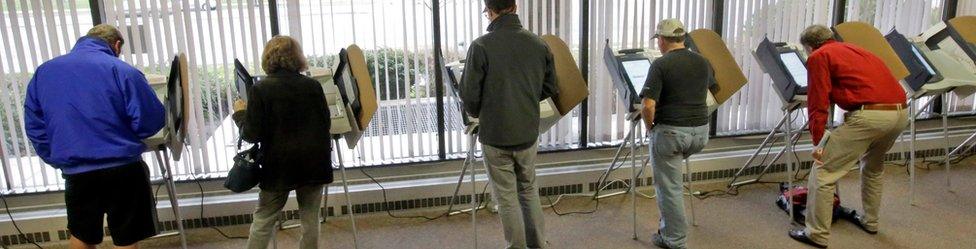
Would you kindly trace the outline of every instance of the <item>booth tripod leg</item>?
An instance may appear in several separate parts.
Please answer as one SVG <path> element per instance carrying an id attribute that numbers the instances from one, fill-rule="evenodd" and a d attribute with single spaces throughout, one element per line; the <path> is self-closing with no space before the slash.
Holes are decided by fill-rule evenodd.
<path id="1" fill-rule="evenodd" d="M 632 176 L 629 190 L 631 195 L 633 226 L 633 239 L 638 240 L 637 223 L 636 199 L 637 185 L 637 159 L 636 150 L 638 142 L 637 131 L 640 120 L 638 119 L 631 122 L 630 141 L 630 156 L 631 162 Z"/>
<path id="2" fill-rule="evenodd" d="M 342 179 L 344 195 L 346 200 L 348 211 L 348 216 L 350 220 L 353 235 L 354 243 L 354 247 L 358 249 L 358 231 L 356 225 L 354 211 L 352 203 L 350 197 L 347 178 L 341 151 L 340 149 L 337 149 L 336 152 L 338 162 Z M 336 148 L 340 147 L 338 139 L 334 139 L 336 146 Z"/>
<path id="3" fill-rule="evenodd" d="M 910 186 L 910 192 L 909 201 L 910 205 L 915 206 L 915 196 L 916 192 L 915 187 L 916 175 L 915 177 L 916 147 L 916 123 L 915 125 L 917 111 L 916 107 L 916 103 L 913 101 L 909 107 L 910 109 L 910 120 L 909 137 L 910 141 L 909 150 L 909 162 L 907 166 L 909 168 Z"/>
<path id="4" fill-rule="evenodd" d="M 182 248 L 187 249 L 187 244 L 185 230 L 183 223 L 183 219 L 181 214 L 177 196 L 175 189 L 175 185 L 168 155 L 165 153 L 165 149 L 160 149 L 155 151 L 155 156 L 158 162 L 163 179 L 168 193 L 169 199 L 177 228 Z M 200 203 L 201 207 L 204 203 Z"/>
<path id="5" fill-rule="evenodd" d="M 477 143 L 477 136 L 472 134 L 469 138 L 467 157 L 468 157 L 470 168 L 470 182 L 472 190 L 471 197 L 471 212 L 472 234 L 472 238 L 473 248 L 478 249 L 478 240 L 477 217 L 477 210 L 479 209 L 478 192 L 477 192 L 475 162 L 475 147 Z"/>
<path id="6" fill-rule="evenodd" d="M 610 177 L 611 172 L 614 170 L 614 166 L 621 161 L 626 160 L 626 157 L 621 157 L 622 150 L 627 147 L 629 142 L 631 142 L 634 135 L 634 131 L 632 129 L 625 137 L 621 144 L 618 147 L 613 158 L 611 162 L 605 171 L 598 180 L 598 184 L 602 186 L 598 186 L 593 196 L 594 200 L 620 195 L 626 193 L 626 191 L 620 191 L 612 193 L 600 195 L 600 192 L 604 189 L 610 186 L 610 184 L 603 183 Z M 632 153 L 630 156 L 634 156 Z"/>
<path id="7" fill-rule="evenodd" d="M 788 151 L 793 152 L 795 151 L 793 145 L 790 140 L 792 137 L 792 120 L 793 112 L 794 111 L 790 110 L 785 113 L 788 119 L 785 125 L 785 141 L 786 145 L 785 149 Z M 787 171 L 787 190 L 793 190 L 794 172 L 794 163 L 795 157 L 787 155 L 786 165 Z M 795 222 L 794 218 L 795 212 L 791 205 L 789 215 L 790 224 Z M 789 198 L 788 203 L 793 203 L 793 195 L 790 195 Z"/>
<path id="8" fill-rule="evenodd" d="M 731 191 L 731 189 L 739 186 L 756 182 L 762 177 L 762 173 L 754 179 L 745 181 L 737 182 L 737 179 L 744 174 L 751 164 L 760 153 L 768 146 L 773 146 L 776 140 L 776 135 L 779 129 L 784 125 L 787 120 L 787 116 L 784 116 L 776 126 L 770 131 L 756 150 L 736 173 L 733 177 L 728 186 Z M 765 172 L 765 169 L 762 171 Z"/>
<path id="9" fill-rule="evenodd" d="M 948 99 L 949 95 L 947 91 L 942 97 L 941 111 L 942 123 L 944 142 L 944 146 L 946 154 L 944 158 L 946 178 L 946 188 L 949 192 L 953 192 L 951 184 L 951 162 L 949 154 L 949 145 L 948 122 Z"/>
<path id="10" fill-rule="evenodd" d="M 688 158 L 685 158 L 684 161 L 685 166 L 685 170 L 687 177 L 686 183 L 686 187 L 689 193 L 689 199 L 688 204 L 690 209 L 691 217 L 691 222 L 692 226 L 697 226 L 696 215 L 696 211 L 694 205 L 695 198 L 695 193 L 693 189 L 693 181 L 692 172 L 690 168 L 690 163 Z"/>

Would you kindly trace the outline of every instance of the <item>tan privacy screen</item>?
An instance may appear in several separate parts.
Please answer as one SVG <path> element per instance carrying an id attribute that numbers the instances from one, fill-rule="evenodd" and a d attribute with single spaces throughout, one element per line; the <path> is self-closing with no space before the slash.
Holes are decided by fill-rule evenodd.
<path id="1" fill-rule="evenodd" d="M 552 35 L 543 35 L 542 38 L 549 47 L 553 57 L 555 66 L 557 86 L 559 91 L 558 95 L 553 98 L 560 115 L 564 116 L 583 101 L 588 95 L 588 89 L 585 81 L 568 46 L 559 37 Z"/>
<path id="2" fill-rule="evenodd" d="M 359 129 L 365 131 L 374 114 L 377 110 L 378 104 L 375 91 L 372 84 L 372 80 L 368 70 L 364 54 L 357 45 L 353 44 L 347 48 L 349 63 L 353 76 L 355 79 L 359 90 L 359 94 L 358 98 L 360 102 L 361 108 L 360 114 L 357 118 Z"/>
<path id="3" fill-rule="evenodd" d="M 833 29 L 839 39 L 845 42 L 857 45 L 858 46 L 864 48 L 882 59 L 890 70 L 896 79 L 901 80 L 910 75 L 909 71 L 881 33 L 875 28 L 869 24 L 862 22 L 846 22 L 833 27 Z"/>
<path id="4" fill-rule="evenodd" d="M 747 83 L 747 79 L 743 73 L 729 50 L 719 35 L 711 30 L 703 29 L 699 29 L 688 33 L 699 53 L 709 61 L 715 73 L 715 77 L 720 89 L 718 92 L 713 94 L 718 105 L 722 104 L 740 89 L 743 85 Z"/>
<path id="5" fill-rule="evenodd" d="M 962 37 L 966 42 L 971 43 L 976 43 L 976 16 L 960 16 L 962 17 L 957 17 L 950 20 L 948 22 Z"/>

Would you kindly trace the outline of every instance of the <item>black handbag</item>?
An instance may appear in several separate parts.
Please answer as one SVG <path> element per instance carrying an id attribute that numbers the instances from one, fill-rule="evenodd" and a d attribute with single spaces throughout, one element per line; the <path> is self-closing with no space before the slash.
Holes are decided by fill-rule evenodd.
<path id="1" fill-rule="evenodd" d="M 229 172 L 227 177 L 224 183 L 224 187 L 236 193 L 239 193 L 247 191 L 259 184 L 261 171 L 260 162 L 261 152 L 259 144 L 255 144 L 249 149 L 239 152 L 234 158 L 234 165 Z M 237 149 L 241 148 L 242 139 L 239 139 Z"/>

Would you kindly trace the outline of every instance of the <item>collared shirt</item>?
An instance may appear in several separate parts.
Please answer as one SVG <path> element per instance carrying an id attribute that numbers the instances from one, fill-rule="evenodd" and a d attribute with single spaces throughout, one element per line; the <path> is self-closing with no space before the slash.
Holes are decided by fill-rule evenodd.
<path id="1" fill-rule="evenodd" d="M 830 105 L 835 103 L 841 108 L 848 111 L 852 111 L 864 105 L 873 104 L 900 104 L 906 102 L 906 94 L 903 88 L 894 77 L 890 70 L 880 58 L 866 50 L 848 43 L 838 42 L 832 40 L 827 42 L 811 54 L 807 62 L 809 84 L 808 97 L 809 128 L 814 144 L 818 144 L 824 134 Z"/>

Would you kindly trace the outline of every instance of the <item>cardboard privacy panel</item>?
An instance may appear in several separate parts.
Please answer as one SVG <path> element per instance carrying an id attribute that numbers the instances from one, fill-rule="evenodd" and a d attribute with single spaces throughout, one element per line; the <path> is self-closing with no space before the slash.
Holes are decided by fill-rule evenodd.
<path id="1" fill-rule="evenodd" d="M 572 55 L 571 51 L 564 41 L 558 37 L 553 35 L 544 35 L 540 38 L 548 45 L 553 56 L 555 66 L 556 78 L 556 82 L 559 93 L 553 97 L 556 108 L 561 116 L 565 116 L 588 96 L 588 89 L 587 84 L 580 71 L 575 60 Z"/>
<path id="2" fill-rule="evenodd" d="M 962 16 L 951 19 L 948 23 L 960 36 L 964 41 L 970 44 L 976 44 L 976 16 Z"/>
<path id="3" fill-rule="evenodd" d="M 719 91 L 713 94 L 717 105 L 721 105 L 744 86 L 748 81 L 726 45 L 719 35 L 712 30 L 704 29 L 698 29 L 688 34 L 696 51 L 708 60 L 713 69 L 717 83 L 719 86 Z"/>
<path id="4" fill-rule="evenodd" d="M 856 45 L 869 51 L 883 60 L 896 79 L 901 80 L 910 75 L 908 69 L 903 63 L 898 55 L 879 31 L 871 25 L 863 22 L 846 22 L 833 27 L 835 35 L 838 40 Z"/>
<path id="5" fill-rule="evenodd" d="M 368 70 L 364 54 L 362 50 L 357 45 L 353 44 L 347 48 L 349 62 L 352 72 L 357 84 L 359 92 L 358 98 L 361 106 L 361 112 L 359 112 L 357 118 L 359 130 L 365 131 L 378 108 L 378 103 L 372 80 Z"/>

